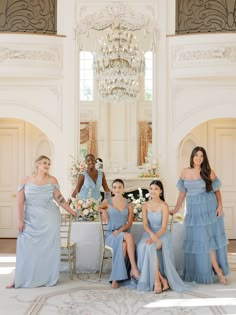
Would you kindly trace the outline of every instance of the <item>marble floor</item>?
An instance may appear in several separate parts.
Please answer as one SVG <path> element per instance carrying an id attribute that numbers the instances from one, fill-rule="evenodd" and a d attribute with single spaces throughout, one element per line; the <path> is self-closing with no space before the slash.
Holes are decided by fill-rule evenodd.
<path id="1" fill-rule="evenodd" d="M 1 315 L 52 315 L 56 314 L 63 315 L 96 315 L 105 314 L 109 315 L 118 314 L 131 315 L 135 314 L 140 315 L 158 314 L 159 315 L 178 315 L 187 314 L 192 315 L 199 314 L 203 315 L 214 314 L 227 314 L 231 315 L 236 314 L 236 251 L 233 243 L 229 257 L 232 271 L 227 286 L 216 283 L 212 285 L 197 285 L 192 292 L 181 293 L 177 293 L 170 290 L 160 294 L 156 295 L 151 292 L 141 293 L 135 291 L 124 287 L 115 290 L 110 287 L 107 274 L 103 275 L 102 279 L 99 279 L 97 274 L 81 274 L 74 278 L 74 280 L 70 280 L 68 273 L 61 273 L 60 280 L 57 286 L 48 288 L 44 287 L 33 289 L 5 289 L 5 285 L 13 278 L 14 274 L 15 261 L 14 240 L 11 245 L 3 245 L 4 241 L 0 239 L 0 303 L 1 307 L 0 312 Z"/>

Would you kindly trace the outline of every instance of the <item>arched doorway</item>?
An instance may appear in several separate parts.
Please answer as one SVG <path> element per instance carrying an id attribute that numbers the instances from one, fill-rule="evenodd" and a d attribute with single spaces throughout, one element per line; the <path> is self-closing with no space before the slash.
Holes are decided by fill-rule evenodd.
<path id="1" fill-rule="evenodd" d="M 185 136 L 180 145 L 179 150 L 179 166 L 178 164 L 179 172 L 184 167 L 189 166 L 189 160 L 190 154 L 194 146 L 200 145 L 206 148 L 211 166 L 212 168 L 220 179 L 222 183 L 221 194 L 222 192 L 223 205 L 225 217 L 225 223 L 228 239 L 236 239 L 236 166 L 235 162 L 236 148 L 236 119 L 223 118 L 221 119 L 215 119 L 205 122 L 191 130 L 189 134 Z"/>
<path id="2" fill-rule="evenodd" d="M 33 160 L 42 154 L 49 156 L 51 159 L 54 150 L 52 145 L 47 136 L 39 129 L 30 123 L 23 120 L 8 118 L 0 118 L 0 163 L 1 167 L 0 178 L 0 237 L 9 238 L 17 236 L 17 227 L 18 223 L 17 214 L 16 196 L 18 183 L 25 175 L 31 175 L 33 168 Z"/>

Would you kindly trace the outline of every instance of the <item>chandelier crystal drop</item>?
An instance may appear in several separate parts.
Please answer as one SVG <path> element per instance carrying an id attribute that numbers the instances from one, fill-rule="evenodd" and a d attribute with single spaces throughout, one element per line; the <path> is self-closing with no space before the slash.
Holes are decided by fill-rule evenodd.
<path id="1" fill-rule="evenodd" d="M 127 100 L 136 99 L 139 91 L 139 84 L 140 76 L 143 72 L 145 63 L 144 58 L 144 52 L 139 49 L 137 40 L 133 32 L 132 32 L 119 26 L 110 28 L 105 37 L 99 40 L 98 44 L 99 46 L 95 56 L 95 64 L 96 78 L 97 80 L 99 93 L 101 98 L 109 100 Z"/>

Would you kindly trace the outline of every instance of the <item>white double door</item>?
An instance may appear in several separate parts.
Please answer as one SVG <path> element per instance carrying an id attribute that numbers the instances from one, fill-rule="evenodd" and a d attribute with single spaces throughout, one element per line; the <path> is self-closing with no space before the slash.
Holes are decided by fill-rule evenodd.
<path id="1" fill-rule="evenodd" d="M 24 174 L 24 156 L 25 152 L 24 139 L 24 124 L 23 122 L 8 120 L 0 120 L 0 192 L 0 237 L 5 238 L 11 237 L 15 237 L 17 233 L 17 220 L 16 201 L 17 187 L 19 180 Z"/>
<path id="2" fill-rule="evenodd" d="M 0 119 L 0 238 L 13 238 L 17 236 L 18 226 L 18 219 L 16 195 L 17 195 L 17 187 L 20 181 L 23 177 L 32 173 L 33 167 L 33 160 L 37 157 L 42 154 L 49 156 L 51 156 L 52 150 L 49 140 L 39 129 L 28 123 L 20 120 L 8 119 Z"/>

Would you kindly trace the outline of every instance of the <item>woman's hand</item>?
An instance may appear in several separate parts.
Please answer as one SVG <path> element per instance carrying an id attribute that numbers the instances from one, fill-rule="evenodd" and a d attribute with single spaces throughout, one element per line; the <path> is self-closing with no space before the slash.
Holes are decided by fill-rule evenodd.
<path id="1" fill-rule="evenodd" d="M 152 241 L 157 244 L 159 240 L 158 239 L 156 235 L 157 234 L 152 233 L 151 236 Z"/>
<path id="2" fill-rule="evenodd" d="M 168 212 L 170 213 L 168 214 L 173 215 L 179 211 L 175 209 L 173 209 Z"/>
<path id="3" fill-rule="evenodd" d="M 75 210 L 71 210 L 71 212 L 72 216 L 76 217 L 77 215 L 77 211 Z"/>
<path id="4" fill-rule="evenodd" d="M 112 235 L 113 233 L 113 236 L 117 237 L 116 236 L 121 232 L 118 230 L 114 230 L 116 231 L 113 231 Z"/>
<path id="5" fill-rule="evenodd" d="M 217 217 L 221 217 L 223 213 L 223 211 L 222 206 L 218 206 L 217 211 L 216 209 Z"/>
<path id="6" fill-rule="evenodd" d="M 24 228 L 24 223 L 25 222 L 19 221 L 18 228 L 19 232 L 23 232 Z"/>
<path id="7" fill-rule="evenodd" d="M 152 239 L 150 238 L 148 238 L 145 243 L 148 245 L 152 243 L 153 243 Z"/>

